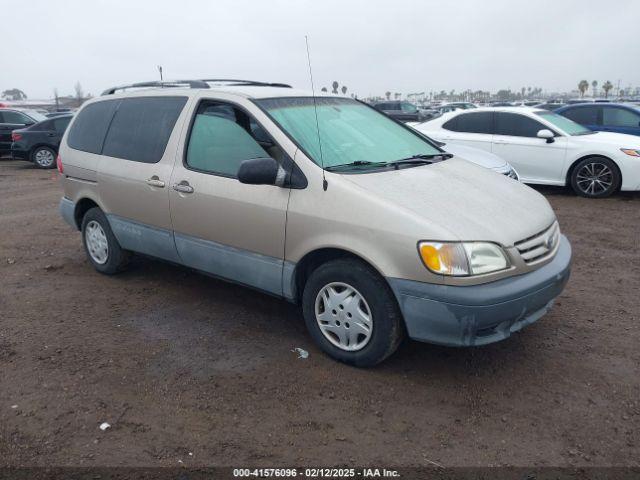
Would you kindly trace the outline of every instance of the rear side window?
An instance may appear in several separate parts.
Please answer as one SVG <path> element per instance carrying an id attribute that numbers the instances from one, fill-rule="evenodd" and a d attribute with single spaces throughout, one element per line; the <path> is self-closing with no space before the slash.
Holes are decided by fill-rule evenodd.
<path id="1" fill-rule="evenodd" d="M 187 97 L 163 97 L 151 97 L 129 98 L 122 100 L 115 113 L 104 142 L 103 155 L 146 163 L 156 163 L 161 160 L 178 117 L 187 101 Z"/>
<path id="2" fill-rule="evenodd" d="M 54 125 L 52 120 L 48 120 L 50 121 L 46 121 L 40 122 L 31 127 L 30 130 L 35 131 L 53 131 L 54 129 Z"/>
<path id="3" fill-rule="evenodd" d="M 598 109 L 601 107 L 590 106 L 588 107 L 578 107 L 570 109 L 560 113 L 564 116 L 580 124 L 585 125 L 595 125 L 599 122 L 597 121 L 598 115 Z"/>
<path id="4" fill-rule="evenodd" d="M 603 125 L 607 126 L 626 127 L 640 127 L 640 114 L 633 113 L 632 111 L 621 108 L 604 108 L 603 115 Z"/>
<path id="5" fill-rule="evenodd" d="M 493 112 L 473 112 L 459 115 L 448 121 L 443 124 L 443 128 L 453 131 L 460 132 L 491 134 L 493 133 Z"/>
<path id="6" fill-rule="evenodd" d="M 88 105 L 79 112 L 69 132 L 67 143 L 71 148 L 91 153 L 100 154 L 104 140 L 105 135 L 117 106 L 120 100 L 107 100 Z"/>
<path id="7" fill-rule="evenodd" d="M 538 131 L 549 128 L 535 120 L 523 115 L 513 113 L 497 112 L 495 122 L 495 134 L 500 135 L 526 137 L 537 137 Z"/>
<path id="8" fill-rule="evenodd" d="M 54 130 L 59 133 L 64 133 L 70 122 L 71 118 L 72 117 L 62 117 L 64 118 L 59 118 L 52 121 Z"/>

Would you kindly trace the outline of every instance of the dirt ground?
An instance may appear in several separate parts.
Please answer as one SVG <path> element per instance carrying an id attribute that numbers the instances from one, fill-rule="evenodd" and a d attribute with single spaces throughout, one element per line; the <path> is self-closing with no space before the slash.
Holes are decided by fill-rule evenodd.
<path id="1" fill-rule="evenodd" d="M 597 201 L 578 198 L 563 189 L 543 189 L 574 248 L 574 267 L 568 286 L 548 316 L 504 342 L 479 348 L 453 349 L 407 341 L 394 356 L 377 368 L 362 370 L 339 364 L 322 354 L 312 343 L 297 308 L 283 301 L 155 260 L 137 258 L 129 272 L 111 278 L 96 273 L 84 258 L 80 236 L 64 223 L 56 210 L 61 194 L 56 172 L 36 170 L 31 164 L 0 160 L 0 466 L 70 465 L 106 466 L 284 466 L 377 465 L 414 466 L 439 464 L 445 466 L 639 466 L 640 458 L 640 194 L 627 194 Z M 297 359 L 296 346 L 309 351 L 308 359 Z M 102 421 L 112 424 L 105 432 L 98 429 Z"/>

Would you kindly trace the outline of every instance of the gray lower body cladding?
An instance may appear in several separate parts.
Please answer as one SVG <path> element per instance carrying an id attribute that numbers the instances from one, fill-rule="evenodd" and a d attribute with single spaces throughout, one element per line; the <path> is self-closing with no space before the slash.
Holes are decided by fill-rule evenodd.
<path id="1" fill-rule="evenodd" d="M 409 336 L 416 340 L 452 346 L 481 345 L 501 340 L 543 316 L 563 289 L 570 275 L 571 246 L 563 235 L 557 254 L 550 263 L 530 273 L 476 286 L 450 286 L 425 283 L 395 278 L 387 278 L 400 306 Z M 118 241 L 123 248 L 188 266 L 219 277 L 292 300 L 296 297 L 294 281 L 296 264 L 289 262 L 163 229 L 156 228 L 110 214 L 106 216 Z M 75 203 L 63 197 L 59 207 L 62 217 L 76 230 Z"/>
<path id="2" fill-rule="evenodd" d="M 416 340 L 451 346 L 483 345 L 501 340 L 541 318 L 551 307 L 555 298 L 561 293 L 570 275 L 571 247 L 566 237 L 562 236 L 557 254 L 551 262 L 532 272 L 476 286 L 452 286 L 431 284 L 393 278 L 388 279 L 401 308 L 409 336 Z"/>

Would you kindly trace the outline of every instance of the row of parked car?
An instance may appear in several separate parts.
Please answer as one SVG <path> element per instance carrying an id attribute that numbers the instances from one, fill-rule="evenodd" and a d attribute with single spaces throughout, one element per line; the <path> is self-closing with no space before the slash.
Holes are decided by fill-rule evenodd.
<path id="1" fill-rule="evenodd" d="M 635 159 L 638 149 L 635 141 L 614 135 L 589 135 L 596 131 L 640 136 L 640 107 L 636 105 L 596 102 L 568 104 L 551 113 L 541 105 L 529 108 L 508 106 L 485 109 L 468 102 L 453 102 L 442 106 L 439 112 L 426 112 L 410 103 L 401 101 L 379 103 L 373 106 L 395 119 L 408 123 L 440 144 L 442 148 L 482 166 L 527 183 L 558 185 L 570 185 L 578 194 L 589 197 L 605 197 L 619 189 L 632 190 L 640 188 L 637 171 L 639 162 Z M 10 154 L 12 158 L 30 161 L 40 168 L 54 168 L 61 139 L 72 117 L 72 112 L 53 112 L 46 116 L 35 110 L 12 108 L 0 108 L 0 154 Z"/>
<path id="2" fill-rule="evenodd" d="M 55 161 L 62 137 L 72 117 L 72 112 L 54 112 L 45 114 L 34 109 L 10 108 L 0 108 L 0 155 L 10 155 L 15 159 L 30 161 L 40 168 L 46 169 L 55 168 Z"/>
<path id="3" fill-rule="evenodd" d="M 606 197 L 619 190 L 640 190 L 640 144 L 637 138 L 640 134 L 640 105 L 597 102 L 567 104 L 551 112 L 546 104 L 531 106 L 516 106 L 509 104 L 484 108 L 465 102 L 447 104 L 435 115 L 425 115 L 418 109 L 407 102 L 383 102 L 373 106 L 393 118 L 407 123 L 432 139 L 442 142 L 442 148 L 483 166 L 501 171 L 526 183 L 553 185 L 570 185 L 577 194 L 587 197 Z M 388 108 L 397 108 L 396 104 L 405 105 L 403 113 Z"/>

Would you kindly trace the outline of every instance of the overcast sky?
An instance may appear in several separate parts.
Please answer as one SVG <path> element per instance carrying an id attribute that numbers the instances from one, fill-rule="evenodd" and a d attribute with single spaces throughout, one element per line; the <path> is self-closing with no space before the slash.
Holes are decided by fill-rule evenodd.
<path id="1" fill-rule="evenodd" d="M 523 86 L 538 86 L 551 92 L 575 89 L 580 79 L 617 82 L 622 79 L 621 87 L 640 86 L 640 43 L 638 39 L 639 0 L 594 1 L 576 0 L 451 0 L 431 1 L 409 0 L 170 0 L 102 0 L 98 1 L 31 0 L 21 2 L 15 16 L 2 16 L 2 35 L 4 47 L 0 69 L 0 90 L 19 87 L 31 98 L 49 98 L 56 86 L 61 95 L 73 93 L 73 85 L 79 80 L 85 91 L 95 95 L 111 85 L 157 79 L 156 65 L 163 65 L 166 78 L 241 78 L 292 83 L 295 87 L 309 88 L 309 81 L 304 36 L 308 33 L 316 87 L 328 86 L 334 79 L 360 96 L 398 92 L 510 88 L 517 91 Z"/>

